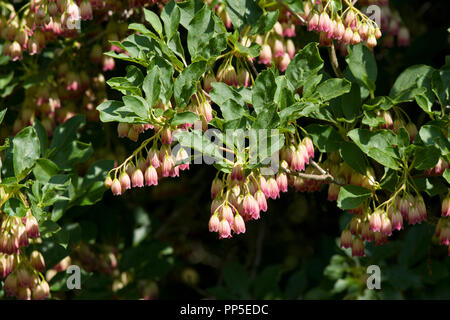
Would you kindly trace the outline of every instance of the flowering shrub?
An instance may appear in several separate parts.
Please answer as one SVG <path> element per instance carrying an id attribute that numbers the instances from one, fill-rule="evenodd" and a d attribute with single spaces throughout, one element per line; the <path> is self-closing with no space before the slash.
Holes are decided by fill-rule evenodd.
<path id="1" fill-rule="evenodd" d="M 396 11 L 389 9 L 388 1 L 359 1 L 358 6 L 347 0 L 315 1 L 176 1 L 35 0 L 20 6 L 2 3 L 0 24 L 3 52 L 0 63 L 11 71 L 2 73 L 0 88 L 2 98 L 22 94 L 22 102 L 6 101 L 16 107 L 2 112 L 0 118 L 10 117 L 10 125 L 2 127 L 2 136 L 15 136 L 5 141 L 0 189 L 1 195 L 0 264 L 5 294 L 22 299 L 45 299 L 50 293 L 49 282 L 58 280 L 71 263 L 75 262 L 87 272 L 97 272 L 114 278 L 113 291 L 118 292 L 133 281 L 132 272 L 119 273 L 118 268 L 131 268 L 140 251 L 130 251 L 122 255 L 118 245 L 90 242 L 77 236 L 78 225 L 64 222 L 65 213 L 79 206 L 90 206 L 101 200 L 107 188 L 115 195 L 127 197 L 130 189 L 146 187 L 159 188 L 165 178 L 178 178 L 197 164 L 211 165 L 217 170 L 208 187 L 211 199 L 209 220 L 205 210 L 197 210 L 205 228 L 223 240 L 246 233 L 249 225 L 261 223 L 270 207 L 289 190 L 310 194 L 328 190 L 327 200 L 351 215 L 342 229 L 338 246 L 350 250 L 353 257 L 364 257 L 371 243 L 381 247 L 400 231 L 414 225 L 427 223 L 435 226 L 433 242 L 446 247 L 450 256 L 450 192 L 449 88 L 450 62 L 449 57 L 439 69 L 426 65 L 415 65 L 403 70 L 386 93 L 376 87 L 381 81 L 375 53 L 378 47 L 391 48 L 396 37 L 398 46 L 409 46 L 410 36 Z M 148 244 L 156 262 L 169 266 L 170 256 L 159 242 Z M 153 280 L 137 284 L 140 297 L 155 298 L 159 293 Z M 112 133 L 104 123 L 113 123 L 118 133 Z M 187 272 L 186 283 L 198 275 Z M 46 265 L 52 268 L 44 275 Z M 91 140 L 98 135 L 104 140 Z"/>

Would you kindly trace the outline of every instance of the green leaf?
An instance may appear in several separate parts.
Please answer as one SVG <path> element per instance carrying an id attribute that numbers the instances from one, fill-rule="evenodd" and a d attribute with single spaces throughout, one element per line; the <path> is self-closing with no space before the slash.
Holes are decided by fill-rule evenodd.
<path id="1" fill-rule="evenodd" d="M 149 118 L 149 112 L 150 108 L 146 100 L 138 96 L 128 95 L 122 97 L 123 102 L 125 107 L 132 111 L 135 114 L 142 120 L 145 120 Z"/>
<path id="2" fill-rule="evenodd" d="M 57 152 L 51 154 L 50 159 L 61 169 L 71 169 L 76 163 L 80 163 L 85 161 L 92 155 L 93 151 L 91 144 L 85 143 L 78 141 L 70 141 L 63 147 L 59 148 Z"/>
<path id="3" fill-rule="evenodd" d="M 295 90 L 300 87 L 305 85 L 307 79 L 316 74 L 323 68 L 323 61 L 320 56 L 318 48 L 318 43 L 314 42 L 311 42 L 308 44 L 294 56 L 287 68 L 286 72 L 286 76 L 290 84 L 291 90 Z"/>
<path id="4" fill-rule="evenodd" d="M 366 174 L 366 160 L 362 151 L 354 144 L 350 142 L 345 141 L 340 144 L 339 150 L 340 154 L 343 159 L 351 168 L 360 173 L 364 175 Z"/>
<path id="5" fill-rule="evenodd" d="M 400 75 L 396 80 L 390 92 L 389 96 L 398 101 L 413 101 L 415 98 L 419 105 L 424 111 L 429 112 L 431 111 L 431 107 L 434 99 L 434 94 L 431 87 L 432 77 L 434 70 L 433 68 L 425 65 L 416 65 L 408 68 L 400 74 Z"/>
<path id="6" fill-rule="evenodd" d="M 7 215 L 22 218 L 26 216 L 27 209 L 21 200 L 20 200 L 16 198 L 9 198 L 4 204 L 2 208 L 2 209 Z"/>
<path id="7" fill-rule="evenodd" d="M 194 123 L 194 122 L 199 120 L 199 118 L 195 113 L 191 112 L 183 112 L 179 113 L 176 113 L 171 122 L 171 125 L 175 125 L 174 126 L 187 123 Z"/>
<path id="8" fill-rule="evenodd" d="M 347 133 L 348 135 L 356 144 L 361 150 L 376 161 L 383 165 L 396 170 L 401 169 L 396 161 L 398 158 L 397 154 L 393 146 L 396 144 L 397 140 L 396 136 L 389 130 L 379 130 L 374 132 L 364 129 L 355 129 Z"/>
<path id="9" fill-rule="evenodd" d="M 439 149 L 433 146 L 429 146 L 423 147 L 419 146 L 416 148 L 415 155 L 414 167 L 418 170 L 424 170 L 429 169 L 435 166 L 437 163 L 440 157 L 441 153 Z"/>
<path id="10" fill-rule="evenodd" d="M 384 124 L 385 124 L 385 122 L 383 118 L 378 116 L 375 112 L 371 111 L 364 111 L 364 116 L 362 120 L 362 123 L 369 126 L 370 127 L 375 128 L 373 127 L 378 127 Z"/>
<path id="11" fill-rule="evenodd" d="M 159 68 L 156 65 L 146 76 L 144 79 L 143 83 L 142 88 L 145 94 L 146 101 L 149 103 L 151 107 L 155 106 L 158 101 L 159 100 L 161 91 L 160 72 Z"/>
<path id="12" fill-rule="evenodd" d="M 350 92 L 351 88 L 351 84 L 348 80 L 344 79 L 338 79 L 332 78 L 334 79 L 329 79 L 322 83 L 317 87 L 317 91 L 322 101 L 328 101 L 332 99 L 340 96 L 348 92 Z"/>
<path id="13" fill-rule="evenodd" d="M 432 197 L 440 194 L 444 194 L 448 192 L 448 187 L 444 182 L 444 180 L 440 177 L 428 177 L 424 178 L 418 178 L 414 179 L 415 184 L 417 187 L 419 192 L 425 192 L 430 196 Z"/>
<path id="14" fill-rule="evenodd" d="M 341 108 L 345 119 L 352 122 L 360 115 L 361 109 L 361 103 L 360 88 L 356 83 L 352 83 L 350 92 L 346 94 L 341 97 L 342 101 Z"/>
<path id="15" fill-rule="evenodd" d="M 54 176 L 58 174 L 59 170 L 58 166 L 53 162 L 51 160 L 45 159 L 38 159 L 37 158 L 35 167 L 33 169 L 33 173 L 37 180 L 41 181 L 42 182 L 47 182 Z"/>
<path id="16" fill-rule="evenodd" d="M 259 112 L 255 121 L 252 126 L 253 129 L 270 129 L 275 128 L 279 125 L 280 118 L 277 113 L 277 106 L 276 104 L 272 102 L 264 107 L 261 112 Z"/>
<path id="17" fill-rule="evenodd" d="M 52 235 L 62 229 L 61 228 L 57 223 L 50 220 L 45 220 L 39 224 L 39 229 L 41 237 L 45 238 L 47 234 L 48 235 Z"/>
<path id="18" fill-rule="evenodd" d="M 183 70 L 181 74 L 177 77 L 174 88 L 174 92 L 176 104 L 178 108 L 186 106 L 189 102 L 192 95 L 196 92 L 197 88 L 197 84 L 200 78 L 206 70 L 207 65 L 205 61 L 199 61 L 193 63 Z"/>
<path id="19" fill-rule="evenodd" d="M 344 210 L 352 209 L 356 208 L 372 195 L 371 191 L 365 188 L 358 186 L 352 185 L 341 186 L 337 202 L 338 207 Z"/>
<path id="20" fill-rule="evenodd" d="M 450 169 L 446 169 L 443 174 L 443 176 L 450 185 Z"/>
<path id="21" fill-rule="evenodd" d="M 235 29 L 240 30 L 243 26 L 247 25 L 252 26 L 256 25 L 263 12 L 255 0 L 226 0 L 226 10 Z"/>
<path id="22" fill-rule="evenodd" d="M 234 100 L 237 104 L 242 105 L 246 104 L 241 94 L 233 87 L 226 84 L 222 82 L 213 82 L 212 85 L 212 89 L 210 93 L 211 100 L 220 106 L 224 104 L 229 100 Z"/>
<path id="23" fill-rule="evenodd" d="M 348 57 L 346 59 L 349 68 L 353 76 L 360 82 L 366 86 L 366 88 L 373 92 L 375 91 L 375 84 L 377 77 L 377 67 L 375 59 L 373 54 L 366 46 L 362 44 L 357 45 L 348 47 L 349 51 Z"/>
<path id="24" fill-rule="evenodd" d="M 162 37 L 162 32 L 163 30 L 161 22 L 158 16 L 153 12 L 149 10 L 144 8 L 144 10 L 145 20 L 150 23 L 157 33 Z"/>
<path id="25" fill-rule="evenodd" d="M 140 118 L 128 107 L 130 106 L 125 106 L 123 102 L 111 100 L 107 100 L 99 105 L 97 108 L 100 114 L 100 120 L 103 122 L 116 122 L 133 123 L 139 121 Z"/>
<path id="26" fill-rule="evenodd" d="M 47 133 L 46 129 L 42 126 L 41 122 L 37 119 L 35 119 L 33 126 L 35 129 L 40 142 L 40 150 L 41 158 L 42 156 L 43 158 L 46 153 L 48 145 L 48 140 Z"/>
<path id="27" fill-rule="evenodd" d="M 224 32 L 217 33 L 220 29 L 213 17 L 210 9 L 205 6 L 197 13 L 189 24 L 187 42 L 188 50 L 192 58 L 192 61 L 196 61 L 204 59 L 208 60 L 221 54 L 222 51 L 226 49 L 226 37 Z"/>
<path id="28" fill-rule="evenodd" d="M 82 179 L 82 183 L 78 185 L 75 191 L 75 195 L 71 202 L 71 206 L 78 205 L 83 206 L 88 205 L 92 205 L 101 200 L 106 189 L 104 185 L 104 181 L 107 175 L 108 171 L 112 169 L 115 163 L 111 160 L 101 160 L 92 164 L 89 168 L 86 174 Z"/>
<path id="29" fill-rule="evenodd" d="M 34 166 L 36 159 L 38 159 L 40 155 L 40 144 L 39 139 L 35 130 L 33 127 L 26 127 L 17 134 L 12 141 L 13 149 L 12 148 L 14 173 L 18 181 L 22 180 L 24 178 L 28 175 L 30 169 Z"/>
<path id="30" fill-rule="evenodd" d="M 433 125 L 423 125 L 419 131 L 419 135 L 422 141 L 427 145 L 433 145 L 439 147 L 444 155 L 450 154 L 450 142 L 446 138 L 443 133 L 440 127 Z"/>
<path id="31" fill-rule="evenodd" d="M 10 84 L 11 80 L 13 80 L 14 76 L 14 71 L 12 71 L 6 75 L 1 75 L 0 78 L 0 91 L 3 91 L 8 84 Z"/>
<path id="32" fill-rule="evenodd" d="M 209 156 L 213 158 L 217 161 L 224 161 L 222 153 L 212 141 L 205 136 L 201 130 L 187 131 L 178 131 L 174 133 L 174 138 L 176 138 L 182 146 L 187 148 L 191 148 L 198 151 L 203 155 Z"/>
<path id="33" fill-rule="evenodd" d="M 278 20 L 279 10 L 277 9 L 278 10 L 266 12 L 265 14 L 259 17 L 259 18 L 253 27 L 250 31 L 249 35 L 264 34 L 265 34 L 272 30 L 273 27 L 277 21 Z"/>
<path id="34" fill-rule="evenodd" d="M 319 150 L 321 152 L 333 152 L 338 150 L 341 144 L 344 140 L 338 132 L 334 130 L 331 126 L 314 124 L 311 124 L 305 128 L 305 129 L 311 137 L 314 144 Z"/>
<path id="35" fill-rule="evenodd" d="M 71 118 L 59 126 L 55 129 L 53 138 L 49 149 L 55 149 L 57 150 L 63 148 L 69 144 L 76 139 L 77 133 L 79 129 L 85 125 L 86 121 L 85 116 L 79 115 Z"/>
<path id="36" fill-rule="evenodd" d="M 252 91 L 252 102 L 254 110 L 258 114 L 263 110 L 265 106 L 273 102 L 277 88 L 275 80 L 275 77 L 273 73 L 270 69 L 268 69 L 261 72 L 257 77 L 254 85 Z"/>
<path id="37" fill-rule="evenodd" d="M 164 24 L 164 29 L 167 40 L 168 43 L 170 41 L 177 32 L 180 21 L 181 14 L 178 6 L 176 6 L 175 2 L 172 0 L 166 5 L 165 5 L 160 17 Z"/>

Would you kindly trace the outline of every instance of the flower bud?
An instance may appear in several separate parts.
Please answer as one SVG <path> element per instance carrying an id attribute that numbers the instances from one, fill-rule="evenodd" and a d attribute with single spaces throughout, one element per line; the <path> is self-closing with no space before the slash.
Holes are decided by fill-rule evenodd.
<path id="1" fill-rule="evenodd" d="M 328 194 L 328 201 L 337 201 L 340 190 L 340 186 L 336 184 L 332 183 L 330 185 L 329 183 Z"/>
<path id="2" fill-rule="evenodd" d="M 268 67 L 271 63 L 272 55 L 271 47 L 267 44 L 263 44 L 265 45 L 262 45 L 259 57 L 259 59 L 258 63 L 268 65 Z"/>
<path id="3" fill-rule="evenodd" d="M 268 186 L 269 198 L 273 199 L 280 198 L 278 186 L 276 180 L 272 177 L 270 177 L 267 181 Z"/>
<path id="4" fill-rule="evenodd" d="M 209 231 L 212 232 L 218 232 L 219 230 L 220 222 L 217 214 L 212 214 L 209 221 Z"/>
<path id="5" fill-rule="evenodd" d="M 241 215 L 237 214 L 236 214 L 235 218 L 234 216 L 233 229 L 236 234 L 245 233 L 246 230 L 245 223 Z"/>
<path id="6" fill-rule="evenodd" d="M 113 182 L 110 176 L 108 175 L 105 180 L 104 183 L 105 188 L 109 189 L 112 186 Z"/>
<path id="7" fill-rule="evenodd" d="M 406 130 L 407 130 L 410 137 L 410 142 L 413 142 L 418 132 L 416 125 L 412 122 L 409 122 L 406 126 Z"/>
<path id="8" fill-rule="evenodd" d="M 284 50 L 284 46 L 280 39 L 275 39 L 274 43 L 273 44 L 273 48 L 274 58 L 281 57 L 284 55 L 285 51 Z"/>
<path id="9" fill-rule="evenodd" d="M 215 178 L 212 183 L 211 188 L 211 197 L 213 200 L 222 189 L 222 181 L 220 179 L 216 178 Z"/>
<path id="10" fill-rule="evenodd" d="M 243 204 L 243 214 L 246 216 L 256 220 L 259 219 L 260 215 L 260 210 L 257 202 L 252 195 L 248 194 L 244 197 Z"/>
<path id="11" fill-rule="evenodd" d="M 241 163 L 235 163 L 232 170 L 231 176 L 231 180 L 242 181 L 244 181 L 245 177 L 244 170 Z"/>
<path id="12" fill-rule="evenodd" d="M 277 66 L 280 72 L 285 72 L 291 60 L 288 53 L 284 53 L 283 56 L 278 59 L 277 60 Z"/>
<path id="13" fill-rule="evenodd" d="M 367 43 L 368 47 L 373 48 L 377 45 L 377 41 L 375 36 L 374 34 L 370 34 L 367 40 Z"/>
<path id="14" fill-rule="evenodd" d="M 310 17 L 310 18 L 307 23 L 308 23 L 308 31 L 318 31 L 319 29 L 319 16 L 315 11 Z"/>
<path id="15" fill-rule="evenodd" d="M 216 82 L 217 81 L 215 76 L 213 74 L 209 73 L 208 73 L 203 80 L 204 87 L 203 85 L 203 87 L 205 91 L 209 93 L 212 89 L 212 83 Z"/>
<path id="16" fill-rule="evenodd" d="M 168 177 L 170 174 L 175 165 L 174 164 L 173 158 L 168 154 L 166 154 L 163 159 L 163 161 L 161 165 L 162 177 Z"/>
<path id="17" fill-rule="evenodd" d="M 17 294 L 18 288 L 18 283 L 16 273 L 10 273 L 5 280 L 3 288 L 6 293 L 10 296 L 14 296 Z"/>
<path id="18" fill-rule="evenodd" d="M 31 238 L 36 238 L 40 237 L 39 226 L 37 221 L 35 217 L 29 212 L 26 217 L 26 232 L 28 237 Z"/>
<path id="19" fill-rule="evenodd" d="M 342 21 L 339 19 L 336 26 L 333 31 L 333 38 L 337 40 L 341 40 L 343 37 L 346 30 L 344 25 Z"/>
<path id="20" fill-rule="evenodd" d="M 342 42 L 346 44 L 350 44 L 352 42 L 353 36 L 353 31 L 348 27 L 347 27 L 344 33 L 342 38 Z"/>
<path id="21" fill-rule="evenodd" d="M 244 68 L 241 68 L 238 72 L 237 76 L 238 82 L 240 86 L 248 87 L 250 84 L 250 74 L 248 70 Z M 212 115 L 211 114 L 211 119 L 207 121 L 209 122 L 212 119 Z"/>
<path id="22" fill-rule="evenodd" d="M 132 187 L 143 187 L 144 185 L 144 177 L 142 172 L 138 167 L 133 173 L 131 177 Z"/>
<path id="23" fill-rule="evenodd" d="M 238 84 L 236 72 L 234 68 L 231 64 L 230 64 L 225 67 L 226 68 L 221 68 L 218 73 L 218 81 L 223 82 L 230 86 L 238 87 L 239 84 Z"/>
<path id="24" fill-rule="evenodd" d="M 111 188 L 112 193 L 115 195 L 121 195 L 122 191 L 122 189 L 121 184 L 117 178 L 115 178 L 112 183 Z"/>
<path id="25" fill-rule="evenodd" d="M 267 210 L 267 202 L 266 197 L 263 191 L 261 190 L 259 190 L 255 192 L 254 196 L 258 204 L 259 209 L 264 212 L 268 211 Z"/>
<path id="26" fill-rule="evenodd" d="M 229 224 L 227 220 L 226 219 L 222 219 L 220 222 L 219 227 L 219 231 L 218 229 L 219 234 L 219 238 L 222 239 L 227 238 L 231 238 L 231 229 Z"/>
<path id="27" fill-rule="evenodd" d="M 320 14 L 319 19 L 319 24 L 318 31 L 328 33 L 330 29 L 330 25 L 331 21 L 327 12 L 325 11 L 324 11 Z"/>
<path id="28" fill-rule="evenodd" d="M 40 272 L 44 272 L 45 270 L 45 261 L 42 255 L 39 251 L 35 250 L 31 253 L 30 258 L 30 263 L 32 267 Z"/>
<path id="29" fill-rule="evenodd" d="M 286 50 L 288 54 L 290 59 L 291 59 L 295 56 L 296 50 L 294 43 L 291 39 L 287 39 L 286 42 Z"/>
<path id="30" fill-rule="evenodd" d="M 33 291 L 33 299 L 38 300 L 42 300 L 46 299 L 49 295 L 50 293 L 50 289 L 48 283 L 44 280 L 42 280 L 35 288 Z"/>
<path id="31" fill-rule="evenodd" d="M 361 38 L 358 32 L 359 31 L 355 31 L 353 34 L 351 41 L 352 44 L 355 45 L 359 44 L 361 42 Z"/>
<path id="32" fill-rule="evenodd" d="M 88 0 L 83 0 L 80 5 L 79 9 L 81 18 L 83 20 L 92 20 L 93 18 L 92 6 Z"/>
<path id="33" fill-rule="evenodd" d="M 340 243 L 340 247 L 345 248 L 351 248 L 353 244 L 352 235 L 353 234 L 349 231 L 351 230 L 343 230 L 341 234 Z"/>
<path id="34" fill-rule="evenodd" d="M 167 127 L 162 130 L 161 138 L 161 142 L 164 144 L 170 145 L 172 142 L 172 132 L 169 127 L 168 129 Z"/>
<path id="35" fill-rule="evenodd" d="M 234 218 L 233 211 L 231 207 L 227 204 L 224 204 L 219 210 L 221 213 L 221 217 L 222 219 L 226 219 L 230 225 L 232 225 Z"/>
<path id="36" fill-rule="evenodd" d="M 392 229 L 397 230 L 401 230 L 403 227 L 403 219 L 402 215 L 399 210 L 393 209 L 393 212 L 391 217 L 392 225 Z"/>
<path id="37" fill-rule="evenodd" d="M 352 256 L 355 257 L 360 257 L 365 256 L 364 249 L 364 244 L 361 238 L 357 237 L 356 236 L 353 240 L 352 245 Z"/>
<path id="38" fill-rule="evenodd" d="M 131 181 L 129 175 L 125 172 L 121 172 L 120 176 L 119 177 L 120 184 L 123 192 L 126 190 L 131 189 Z"/>

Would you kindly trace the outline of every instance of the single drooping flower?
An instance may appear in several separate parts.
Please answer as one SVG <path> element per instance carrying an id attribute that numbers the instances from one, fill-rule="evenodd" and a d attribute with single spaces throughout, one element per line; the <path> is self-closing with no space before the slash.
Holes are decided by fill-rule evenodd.
<path id="1" fill-rule="evenodd" d="M 365 256 L 364 248 L 364 244 L 361 238 L 357 237 L 356 236 L 353 240 L 352 245 L 352 256 L 355 257 L 360 257 Z"/>
<path id="2" fill-rule="evenodd" d="M 211 197 L 213 200 L 222 189 L 222 181 L 218 178 L 216 177 L 213 181 L 211 187 Z"/>
<path id="3" fill-rule="evenodd" d="M 237 214 L 236 214 L 234 218 L 233 225 L 233 230 L 236 234 L 245 233 L 246 229 L 245 223 L 241 215 Z"/>
<path id="4" fill-rule="evenodd" d="M 369 219 L 370 223 L 370 230 L 373 232 L 380 232 L 381 230 L 381 226 L 382 224 L 380 211 L 377 210 L 371 214 Z"/>
<path id="5" fill-rule="evenodd" d="M 122 187 L 120 182 L 119 179 L 115 178 L 112 183 L 111 188 L 112 193 L 115 195 L 121 195 L 122 193 Z"/>
<path id="6" fill-rule="evenodd" d="M 209 231 L 212 232 L 218 232 L 219 230 L 220 222 L 217 214 L 212 214 L 209 221 Z"/>
<path id="7" fill-rule="evenodd" d="M 271 64 L 272 56 L 272 52 L 271 48 L 268 44 L 264 44 L 261 48 L 258 62 L 261 64 L 269 65 Z"/>
<path id="8" fill-rule="evenodd" d="M 224 218 L 222 218 L 221 222 L 220 220 L 219 228 L 218 233 L 219 231 L 219 237 L 220 239 L 231 238 L 231 228 L 229 222 Z"/>
<path id="9" fill-rule="evenodd" d="M 350 231 L 350 230 L 345 229 L 347 230 L 343 230 L 341 234 L 340 245 L 343 248 L 351 248 L 353 244 L 352 235 Z"/>
<path id="10" fill-rule="evenodd" d="M 446 196 L 442 202 L 442 207 L 441 214 L 442 212 L 442 217 L 450 217 L 450 196 Z"/>
<path id="11" fill-rule="evenodd" d="M 144 176 L 141 170 L 142 169 L 137 168 L 133 173 L 131 178 L 132 186 L 133 187 L 143 187 L 144 185 Z"/>
<path id="12" fill-rule="evenodd" d="M 41 272 L 44 272 L 45 270 L 45 261 L 42 255 L 39 251 L 35 250 L 31 253 L 30 258 L 30 263 L 33 268 Z"/>

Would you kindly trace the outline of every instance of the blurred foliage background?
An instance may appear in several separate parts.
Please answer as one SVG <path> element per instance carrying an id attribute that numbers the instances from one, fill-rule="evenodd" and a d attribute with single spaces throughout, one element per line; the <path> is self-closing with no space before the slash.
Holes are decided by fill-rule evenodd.
<path id="1" fill-rule="evenodd" d="M 183 172 L 180 178 L 163 180 L 158 187 L 134 189 L 119 198 L 106 191 L 102 201 L 92 206 L 71 208 L 60 221 L 62 237 L 68 237 L 67 246 L 55 243 L 43 243 L 43 250 L 48 268 L 56 267 L 48 275 L 53 297 L 59 299 L 203 299 L 207 298 L 232 299 L 450 299 L 450 261 L 446 247 L 433 245 L 430 240 L 435 226 L 424 223 L 392 237 L 393 241 L 381 246 L 369 246 L 365 258 L 352 258 L 350 253 L 338 247 L 338 237 L 351 216 L 337 208 L 335 203 L 326 202 L 327 188 L 313 194 L 289 192 L 276 201 L 270 200 L 268 212 L 262 215 L 262 219 L 248 224 L 246 233 L 226 240 L 219 240 L 216 234 L 208 232 L 210 183 L 216 171 L 206 166 L 192 165 L 191 170 Z M 391 5 L 397 9 L 411 33 L 410 47 L 375 48 L 379 72 L 377 87 L 379 95 L 387 94 L 397 76 L 408 66 L 420 63 L 439 68 L 450 51 L 450 39 L 448 13 L 448 1 L 392 0 Z M 82 141 L 92 143 L 95 151 L 108 144 L 116 155 L 130 153 L 137 144 L 115 138 L 115 126 L 107 124 L 89 123 L 82 132 Z M 69 254 L 71 258 L 70 264 L 79 264 L 82 268 L 82 290 L 67 290 L 66 281 L 68 274 L 60 272 L 69 261 L 56 264 Z M 367 265 L 380 265 L 382 275 L 381 290 L 366 290 Z M 124 74 L 124 66 L 119 62 L 109 77 Z M 90 161 L 108 158 L 108 153 L 97 152 Z M 4 121 L 13 121 L 15 115 L 11 112 Z M 81 173 L 88 168 L 89 164 L 79 168 Z M 438 202 L 432 210 L 440 210 Z M 342 66 L 346 63 L 343 58 L 339 58 Z M 322 58 L 328 54 L 323 50 Z M 113 91 L 107 95 L 113 97 Z"/>

